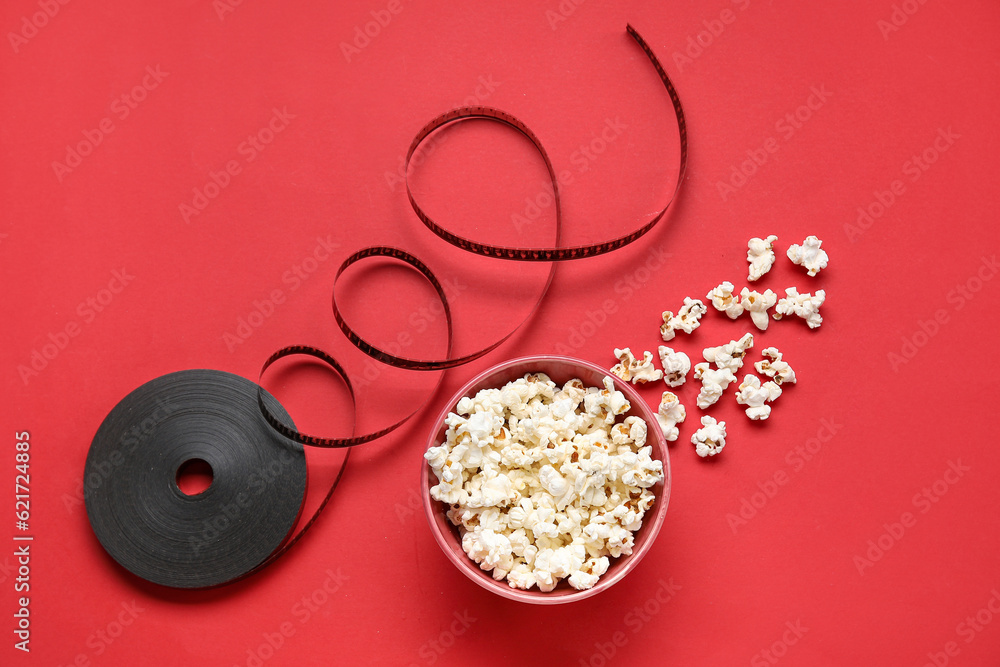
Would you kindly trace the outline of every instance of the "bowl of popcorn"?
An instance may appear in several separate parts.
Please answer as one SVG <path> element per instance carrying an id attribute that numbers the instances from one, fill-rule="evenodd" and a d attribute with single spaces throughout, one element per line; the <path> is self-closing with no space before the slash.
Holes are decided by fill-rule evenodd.
<path id="1" fill-rule="evenodd" d="M 609 588 L 631 571 L 652 545 L 666 514 L 671 482 L 667 446 L 653 412 L 630 385 L 595 364 L 567 357 L 539 356 L 510 360 L 483 372 L 460 389 L 437 418 L 424 457 L 421 480 L 425 512 L 435 538 L 448 559 L 476 583 L 504 597 L 528 603 L 559 604 L 586 598 Z"/>

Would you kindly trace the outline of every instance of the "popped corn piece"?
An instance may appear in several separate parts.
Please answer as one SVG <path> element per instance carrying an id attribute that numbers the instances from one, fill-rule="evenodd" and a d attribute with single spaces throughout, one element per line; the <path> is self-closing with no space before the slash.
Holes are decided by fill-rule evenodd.
<path id="1" fill-rule="evenodd" d="M 706 415 L 701 418 L 702 428 L 698 429 L 692 436 L 691 441 L 696 447 L 696 453 L 701 457 L 713 456 L 721 452 L 725 445 L 726 431 L 726 422 L 717 422 L 712 416 Z"/>
<path id="2" fill-rule="evenodd" d="M 473 530 L 479 523 L 479 511 L 465 508 L 454 505 L 447 511 L 446 515 L 453 525 L 461 525 L 467 530 Z"/>
<path id="3" fill-rule="evenodd" d="M 628 347 L 622 349 L 614 348 L 614 354 L 619 360 L 618 364 L 611 368 L 611 372 L 625 381 L 630 381 L 634 384 L 643 384 L 650 381 L 655 381 L 663 378 L 663 372 L 653 366 L 652 352 L 644 351 L 642 359 L 637 361 Z"/>
<path id="4" fill-rule="evenodd" d="M 811 235 L 805 238 L 802 245 L 794 244 L 787 249 L 787 257 L 795 264 L 800 265 L 805 267 L 809 276 L 815 276 L 822 269 L 826 268 L 828 264 L 828 256 L 826 252 L 821 249 L 822 241 L 815 236 Z"/>
<path id="5" fill-rule="evenodd" d="M 672 348 L 662 345 L 658 347 L 658 353 L 663 369 L 663 378 L 667 385 L 673 387 L 677 387 L 683 385 L 686 380 L 686 376 L 691 368 L 690 358 L 684 352 L 675 352 Z"/>
<path id="6" fill-rule="evenodd" d="M 527 535 L 526 531 L 522 528 L 518 528 L 507 534 L 507 536 L 512 546 L 512 551 L 516 559 L 524 558 L 526 553 L 528 553 L 531 542 Z"/>
<path id="7" fill-rule="evenodd" d="M 679 436 L 679 430 L 676 425 L 683 422 L 686 418 L 686 409 L 675 394 L 669 391 L 664 391 L 661 398 L 657 413 L 657 419 L 667 441 L 676 441 Z"/>
<path id="8" fill-rule="evenodd" d="M 825 302 L 825 290 L 817 290 L 816 294 L 808 293 L 799 294 L 796 287 L 790 287 L 785 289 L 786 296 L 778 301 L 773 318 L 779 320 L 784 316 L 793 314 L 805 319 L 810 328 L 816 328 L 820 326 L 823 320 L 818 308 Z"/>
<path id="9" fill-rule="evenodd" d="M 460 415 L 471 415 L 478 412 L 492 412 L 499 415 L 499 410 L 494 400 L 495 394 L 495 390 L 482 390 L 473 397 L 465 397 L 461 399 L 456 407 L 456 412 Z"/>
<path id="10" fill-rule="evenodd" d="M 632 532 L 619 525 L 616 524 L 611 527 L 609 538 L 606 542 L 606 547 L 611 556 L 618 557 L 623 554 L 628 555 L 632 553 L 632 548 L 634 545 L 634 537 Z"/>
<path id="11" fill-rule="evenodd" d="M 661 336 L 664 341 L 670 341 L 675 337 L 676 333 L 674 330 L 674 316 L 672 311 L 662 311 L 662 322 L 660 329 Z"/>
<path id="12" fill-rule="evenodd" d="M 777 240 L 777 236 L 771 235 L 763 239 L 756 237 L 750 239 L 748 243 L 747 261 L 750 263 L 748 281 L 755 281 L 759 279 L 771 269 L 775 260 L 775 254 L 773 250 L 773 242 Z"/>
<path id="13" fill-rule="evenodd" d="M 660 330 L 663 341 L 669 341 L 674 338 L 677 330 L 681 330 L 690 335 L 700 324 L 700 318 L 707 312 L 707 308 L 702 301 L 685 296 L 683 305 L 675 316 L 671 311 L 663 311 L 662 316 L 663 323 Z"/>
<path id="14" fill-rule="evenodd" d="M 655 494 L 647 489 L 644 489 L 640 494 L 637 504 L 638 508 L 643 511 L 647 511 L 652 506 L 655 501 Z"/>
<path id="15" fill-rule="evenodd" d="M 645 447 L 641 451 L 632 468 L 624 472 L 621 477 L 621 481 L 629 487 L 636 487 L 644 489 L 652 487 L 663 478 L 662 462 L 650 458 L 651 447 Z M 637 530 L 639 526 L 630 527 L 626 525 L 630 530 Z"/>
<path id="16" fill-rule="evenodd" d="M 554 468 L 550 465 L 545 465 L 539 470 L 538 477 L 541 487 L 556 499 L 557 507 L 563 508 L 575 498 L 576 494 L 572 487 L 568 484 L 564 477 Z M 566 500 L 568 496 L 570 500 Z"/>
<path id="17" fill-rule="evenodd" d="M 728 343 L 720 346 L 705 348 L 702 353 L 706 361 L 713 363 L 720 369 L 727 368 L 735 373 L 743 366 L 743 360 L 748 350 L 752 348 L 754 339 L 752 333 L 747 333 L 738 340 L 732 340 Z"/>
<path id="18" fill-rule="evenodd" d="M 547 592 L 553 589 L 559 580 L 570 576 L 576 571 L 580 570 L 586 560 L 586 551 L 584 546 L 574 544 L 551 549 L 541 549 L 535 559 L 535 576 L 540 589 Z"/>
<path id="19" fill-rule="evenodd" d="M 780 385 L 786 382 L 791 383 L 796 383 L 796 376 L 794 371 L 787 362 L 783 361 L 781 352 L 774 347 L 769 347 L 762 350 L 762 355 L 767 358 L 757 362 L 753 365 L 758 372 L 772 379 L 776 384 Z"/>
<path id="20" fill-rule="evenodd" d="M 438 445 L 429 448 L 424 457 L 428 462 L 432 469 L 442 469 L 445 467 L 449 452 L 449 448 L 445 445 Z"/>
<path id="21" fill-rule="evenodd" d="M 597 582 L 600 576 L 606 573 L 610 563 L 606 555 L 599 558 L 590 558 L 582 565 L 580 569 L 576 570 L 569 576 L 568 580 L 571 586 L 578 590 L 584 590 L 592 588 Z"/>
<path id="22" fill-rule="evenodd" d="M 558 540 L 560 533 L 556 522 L 555 509 L 547 507 L 537 507 L 533 515 L 529 520 L 533 519 L 533 523 L 524 527 L 531 529 L 537 543 L 542 537 L 554 540 Z M 540 542 L 538 546 L 543 546 Z"/>
<path id="23" fill-rule="evenodd" d="M 716 403 L 730 383 L 737 379 L 733 372 L 729 368 L 713 369 L 707 361 L 694 365 L 694 378 L 702 381 L 702 386 L 697 399 L 697 406 L 703 410 Z"/>
<path id="24" fill-rule="evenodd" d="M 731 319 L 737 319 L 744 311 L 744 307 L 739 300 L 734 294 L 734 286 L 731 282 L 725 281 L 709 292 L 706 298 L 711 300 L 712 305 L 719 311 L 724 312 Z"/>
<path id="25" fill-rule="evenodd" d="M 479 509 L 478 520 L 479 525 L 484 529 L 490 529 L 498 533 L 506 530 L 507 524 L 506 515 L 501 513 L 499 509 L 494 507 Z"/>
<path id="26" fill-rule="evenodd" d="M 504 474 L 498 474 L 490 469 L 476 474 L 469 483 L 469 498 L 466 502 L 467 507 L 493 507 L 507 504 L 516 496 L 509 478 Z"/>
<path id="27" fill-rule="evenodd" d="M 504 421 L 502 417 L 492 412 L 475 412 L 466 418 L 454 413 L 449 415 L 445 422 L 460 439 L 463 434 L 468 434 L 468 440 L 471 445 L 470 449 L 478 449 L 482 446 L 487 446 L 492 443 L 494 432 L 498 432 Z"/>
<path id="28" fill-rule="evenodd" d="M 628 411 L 631 407 L 624 394 L 616 389 L 613 382 L 609 376 L 605 376 L 603 381 L 604 389 L 602 390 L 595 387 L 588 388 L 584 398 L 584 415 L 591 419 L 592 425 L 596 427 L 613 424 L 616 416 Z"/>
<path id="29" fill-rule="evenodd" d="M 527 525 L 528 519 L 534 520 L 533 516 L 534 508 L 531 498 L 522 498 L 518 505 L 511 507 L 507 512 L 508 526 L 516 531 L 526 527 L 530 529 L 531 525 Z"/>
<path id="30" fill-rule="evenodd" d="M 743 381 L 739 386 L 736 396 L 737 402 L 741 405 L 746 405 L 746 414 L 752 420 L 763 420 L 769 417 L 771 410 L 771 406 L 766 404 L 775 400 L 782 392 L 781 388 L 773 381 L 768 381 L 761 385 L 760 379 L 753 375 L 746 375 Z"/>
<path id="31" fill-rule="evenodd" d="M 769 322 L 767 314 L 767 310 L 776 304 L 777 296 L 772 290 L 768 289 L 763 293 L 752 291 L 745 287 L 741 291 L 741 305 L 749 312 L 754 323 L 760 330 L 766 330 Z"/>
<path id="32" fill-rule="evenodd" d="M 446 504 L 459 504 L 468 499 L 468 494 L 463 487 L 463 480 L 460 478 L 453 481 L 442 481 L 431 488 L 430 494 L 433 499 Z"/>
<path id="33" fill-rule="evenodd" d="M 615 425 L 611 430 L 611 443 L 617 446 L 626 445 L 635 445 L 635 447 L 629 449 L 641 448 L 645 445 L 647 434 L 647 425 L 643 420 L 637 417 L 632 416 L 626 418 L 623 422 Z"/>
<path id="34" fill-rule="evenodd" d="M 466 532 L 462 539 L 463 550 L 486 571 L 493 571 L 495 579 L 503 579 L 514 565 L 511 543 L 507 537 L 490 529 L 476 529 L 470 532 Z M 498 570 L 502 576 L 496 576 Z"/>
<path id="35" fill-rule="evenodd" d="M 581 402 L 587 390 L 580 379 L 573 379 L 566 382 L 560 390 L 555 396 L 555 398 L 568 398 L 572 400 L 575 405 Z"/>
<path id="36" fill-rule="evenodd" d="M 604 376 L 603 383 L 605 389 L 601 394 L 607 398 L 607 404 L 611 409 L 612 415 L 619 415 L 628 411 L 631 407 L 623 392 L 617 390 L 614 385 L 613 381 L 610 377 Z"/>
<path id="37" fill-rule="evenodd" d="M 525 563 L 517 563 L 507 575 L 508 584 L 513 588 L 527 590 L 536 585 L 536 580 L 532 565 Z"/>

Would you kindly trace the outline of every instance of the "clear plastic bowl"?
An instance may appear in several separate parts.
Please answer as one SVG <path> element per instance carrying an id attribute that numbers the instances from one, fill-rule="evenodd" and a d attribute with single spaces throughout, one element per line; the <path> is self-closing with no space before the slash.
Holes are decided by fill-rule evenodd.
<path id="1" fill-rule="evenodd" d="M 648 424 L 647 444 L 652 447 L 652 457 L 663 462 L 664 479 L 652 488 L 656 498 L 655 503 L 646 514 L 641 527 L 634 535 L 634 546 L 631 554 L 609 559 L 610 567 L 593 588 L 577 591 L 564 580 L 551 592 L 543 592 L 535 588 L 524 590 L 513 588 L 504 580 L 496 581 L 463 551 L 459 528 L 451 524 L 446 515 L 448 506 L 431 498 L 429 489 L 438 482 L 427 461 L 421 459 L 421 485 L 424 508 L 432 533 L 447 558 L 466 576 L 481 586 L 505 598 L 532 604 L 560 604 L 584 599 L 608 589 L 627 575 L 650 549 L 665 518 L 669 498 L 671 479 L 667 446 L 656 418 L 656 414 L 636 392 L 630 384 L 621 380 L 605 369 L 586 361 L 563 356 L 531 356 L 506 361 L 485 371 L 468 382 L 448 402 L 435 421 L 437 428 L 429 437 L 427 448 L 443 443 L 445 436 L 445 419 L 462 397 L 474 395 L 483 388 L 497 388 L 528 373 L 545 373 L 559 386 L 571 379 L 578 378 L 587 386 L 601 387 L 605 376 L 611 377 L 617 388 L 625 394 L 631 406 L 627 414 L 641 417 Z"/>

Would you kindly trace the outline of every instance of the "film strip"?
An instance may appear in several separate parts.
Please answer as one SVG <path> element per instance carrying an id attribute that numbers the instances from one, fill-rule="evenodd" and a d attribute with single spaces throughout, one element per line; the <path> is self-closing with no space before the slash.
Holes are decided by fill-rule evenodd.
<path id="1" fill-rule="evenodd" d="M 562 228 L 562 208 L 555 168 L 547 152 L 535 133 L 522 121 L 511 114 L 496 108 L 481 106 L 460 107 L 441 114 L 424 125 L 415 136 L 406 153 L 404 164 L 407 196 L 414 213 L 431 232 L 455 247 L 480 256 L 512 261 L 547 262 L 551 264 L 545 284 L 533 308 L 519 325 L 505 335 L 480 350 L 458 357 L 450 357 L 454 322 L 446 293 L 433 273 L 423 262 L 403 250 L 381 246 L 371 247 L 355 252 L 342 263 L 335 276 L 332 304 L 334 316 L 340 329 L 352 344 L 373 359 L 399 368 L 430 371 L 448 369 L 468 363 L 487 354 L 507 341 L 539 308 L 554 276 L 556 262 L 588 258 L 608 253 L 633 243 L 654 228 L 664 217 L 680 191 L 687 165 L 688 153 L 686 121 L 680 99 L 671 81 L 650 47 L 630 24 L 625 28 L 653 65 L 670 98 L 675 116 L 680 144 L 677 182 L 665 205 L 647 222 L 638 228 L 621 236 L 593 244 L 568 247 L 524 248 L 500 246 L 482 243 L 454 234 L 432 219 L 418 203 L 409 182 L 412 158 L 425 140 L 454 123 L 471 120 L 484 120 L 505 123 L 529 140 L 544 163 L 553 193 L 557 242 Z M 388 257 L 408 264 L 428 280 L 443 305 L 448 334 L 448 351 L 442 359 L 413 359 L 394 355 L 366 340 L 350 326 L 337 303 L 336 284 L 349 267 L 371 257 Z M 318 437 L 301 433 L 273 416 L 261 401 L 261 409 L 270 424 L 283 435 L 302 444 L 323 447 L 347 447 L 376 439 L 396 429 L 426 406 L 421 406 L 410 415 L 390 426 L 373 433 L 343 439 Z M 278 358 L 304 353 L 325 362 L 347 381 L 346 375 L 338 364 L 324 352 L 303 346 L 292 346 L 278 351 L 266 362 L 260 376 Z"/>
<path id="2" fill-rule="evenodd" d="M 85 499 L 90 522 L 103 547 L 118 563 L 142 579 L 173 588 L 212 588 L 241 579 L 272 563 L 300 540 L 327 506 L 347 467 L 351 448 L 390 434 L 423 410 L 436 394 L 446 370 L 477 360 L 503 344 L 538 311 L 552 282 L 558 263 L 606 254 L 632 244 L 659 224 L 677 197 L 686 172 L 688 153 L 686 122 L 678 93 L 651 48 L 630 24 L 625 29 L 644 52 L 668 92 L 676 120 L 680 144 L 678 179 L 664 206 L 647 222 L 621 235 L 589 245 L 559 246 L 563 214 L 555 168 L 540 140 L 524 122 L 504 110 L 483 106 L 460 107 L 433 118 L 418 131 L 405 154 L 406 193 L 414 214 L 429 231 L 452 246 L 479 256 L 512 261 L 550 263 L 543 287 L 528 315 L 508 333 L 475 352 L 452 357 L 454 322 L 446 291 L 426 263 L 404 250 L 387 246 L 366 247 L 346 257 L 335 275 L 331 304 L 335 321 L 350 343 L 374 360 L 400 369 L 442 372 L 425 402 L 404 417 L 378 430 L 342 437 L 327 437 L 300 432 L 284 409 L 262 386 L 270 366 L 287 357 L 308 356 L 328 366 L 344 381 L 356 413 L 355 393 L 348 373 L 332 355 L 313 346 L 293 345 L 276 350 L 262 365 L 257 383 L 216 370 L 183 371 L 158 378 L 134 390 L 111 411 L 102 424 L 89 450 L 85 474 Z M 422 209 L 409 182 L 412 157 L 431 136 L 469 119 L 505 123 L 530 141 L 548 172 L 555 210 L 555 246 L 522 248 L 483 243 L 452 232 Z M 350 325 L 337 299 L 337 285 L 348 268 L 372 258 L 384 258 L 407 265 L 429 281 L 442 305 L 447 333 L 446 352 L 442 358 L 418 359 L 394 355 L 367 340 Z M 296 531 L 304 501 L 306 470 L 303 446 L 346 450 L 338 474 L 313 515 Z M 180 492 L 176 480 L 178 466 L 193 458 L 209 462 L 214 478 L 210 488 L 192 497 Z M 276 468 L 274 475 L 256 485 L 254 474 Z M 177 409 L 157 420 L 163 405 L 174 405 Z M 240 518 L 227 523 L 217 519 L 235 514 Z"/>

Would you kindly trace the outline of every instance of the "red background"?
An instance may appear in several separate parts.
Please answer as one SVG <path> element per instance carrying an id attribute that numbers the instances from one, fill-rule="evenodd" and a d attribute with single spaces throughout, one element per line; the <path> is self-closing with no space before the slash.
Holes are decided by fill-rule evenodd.
<path id="1" fill-rule="evenodd" d="M 137 6 L 113 1 L 62 4 L 50 19 L 34 1 L 16 0 L 0 9 L 0 63 L 3 317 L 3 522 L 0 663 L 250 665 L 262 654 L 266 664 L 630 664 L 643 659 L 672 664 L 923 664 L 986 665 L 1000 662 L 1000 595 L 998 488 L 996 312 L 1000 285 L 985 262 L 998 251 L 995 200 L 1000 9 L 994 2 L 848 2 L 829 7 L 787 2 L 562 3 L 550 2 L 457 7 L 362 1 L 286 5 L 249 0 L 224 13 L 207 0 Z M 253 378 L 269 352 L 293 341 L 323 346 L 359 374 L 366 366 L 337 330 L 328 306 L 334 271 L 346 255 L 371 243 L 398 243 L 455 282 L 458 346 L 469 351 L 511 329 L 529 310 L 545 270 L 464 256 L 427 233 L 388 179 L 421 124 L 472 95 L 525 119 L 572 181 L 564 187 L 567 241 L 591 241 L 632 229 L 663 204 L 676 176 L 676 128 L 662 85 L 623 29 L 629 21 L 643 34 L 674 79 L 688 115 L 691 157 L 681 196 L 665 222 L 636 245 L 606 257 L 561 266 L 541 308 L 512 339 L 483 360 L 449 372 L 430 406 L 393 436 L 358 449 L 332 505 L 302 542 L 264 573 L 222 590 L 181 594 L 138 583 L 102 553 L 76 497 L 90 440 L 109 409 L 134 387 L 165 372 L 204 366 Z M 418 507 L 417 478 L 433 412 L 472 373 L 508 357 L 565 350 L 610 367 L 613 347 L 656 350 L 660 314 L 726 280 L 745 285 L 747 238 L 776 233 L 779 261 L 760 287 L 828 290 L 820 330 L 784 319 L 762 333 L 712 310 L 696 332 L 673 341 L 697 361 L 700 349 L 754 331 L 757 348 L 778 345 L 799 375 L 764 424 L 750 423 L 728 393 L 709 413 L 729 423 L 729 445 L 715 461 L 699 460 L 689 441 L 699 416 L 691 380 L 679 393 L 690 414 L 672 451 L 673 493 L 661 537 L 638 569 L 608 593 L 568 606 L 530 608 L 492 596 L 453 570 L 433 541 Z M 544 170 L 523 138 L 490 123 L 466 123 L 413 175 L 418 197 L 450 227 L 491 240 L 544 244 L 553 211 L 518 231 L 511 221 L 539 193 Z M 440 351 L 443 326 L 429 290 L 405 271 L 375 266 L 343 284 L 357 322 L 383 343 L 409 331 L 413 356 Z M 14 432 L 31 433 L 31 655 L 14 650 Z M 267 381 L 303 426 L 343 434 L 354 420 L 339 383 L 309 368 L 275 373 Z M 423 400 L 435 377 L 384 371 L 361 391 L 358 428 L 382 426 Z M 831 267 L 812 279 L 782 256 L 809 233 L 824 239 Z M 179 209 L 232 160 L 240 172 L 189 222 Z M 244 342 L 227 345 L 226 335 L 277 289 L 283 299 Z M 732 193 L 718 187 L 771 137 L 778 148 Z M 241 144 L 268 124 L 277 108 L 293 116 L 251 162 Z M 18 372 L 68 325 L 76 332 L 36 376 Z M 297 286 L 291 272 L 313 253 L 320 236 L 338 248 Z M 576 153 L 610 122 L 627 126 L 591 161 Z M 86 134 L 99 144 L 61 179 L 53 168 Z M 121 269 L 134 278 L 97 313 L 86 306 Z M 793 133 L 783 120 L 822 87 L 830 94 Z M 126 115 L 120 99 L 142 83 L 148 66 L 165 74 Z M 392 19 L 348 58 L 341 47 L 378 17 Z M 317 487 L 328 481 L 338 457 L 311 455 Z M 853 231 L 861 206 L 881 215 Z M 335 593 L 320 595 L 331 571 L 342 579 Z M 675 589 L 668 602 L 655 601 L 663 581 Z M 912 159 L 925 153 L 934 163 L 914 172 Z M 277 651 L 259 648 L 285 629 Z M 305 618 L 301 600 L 324 600 Z M 655 407 L 662 387 L 642 390 Z"/>

